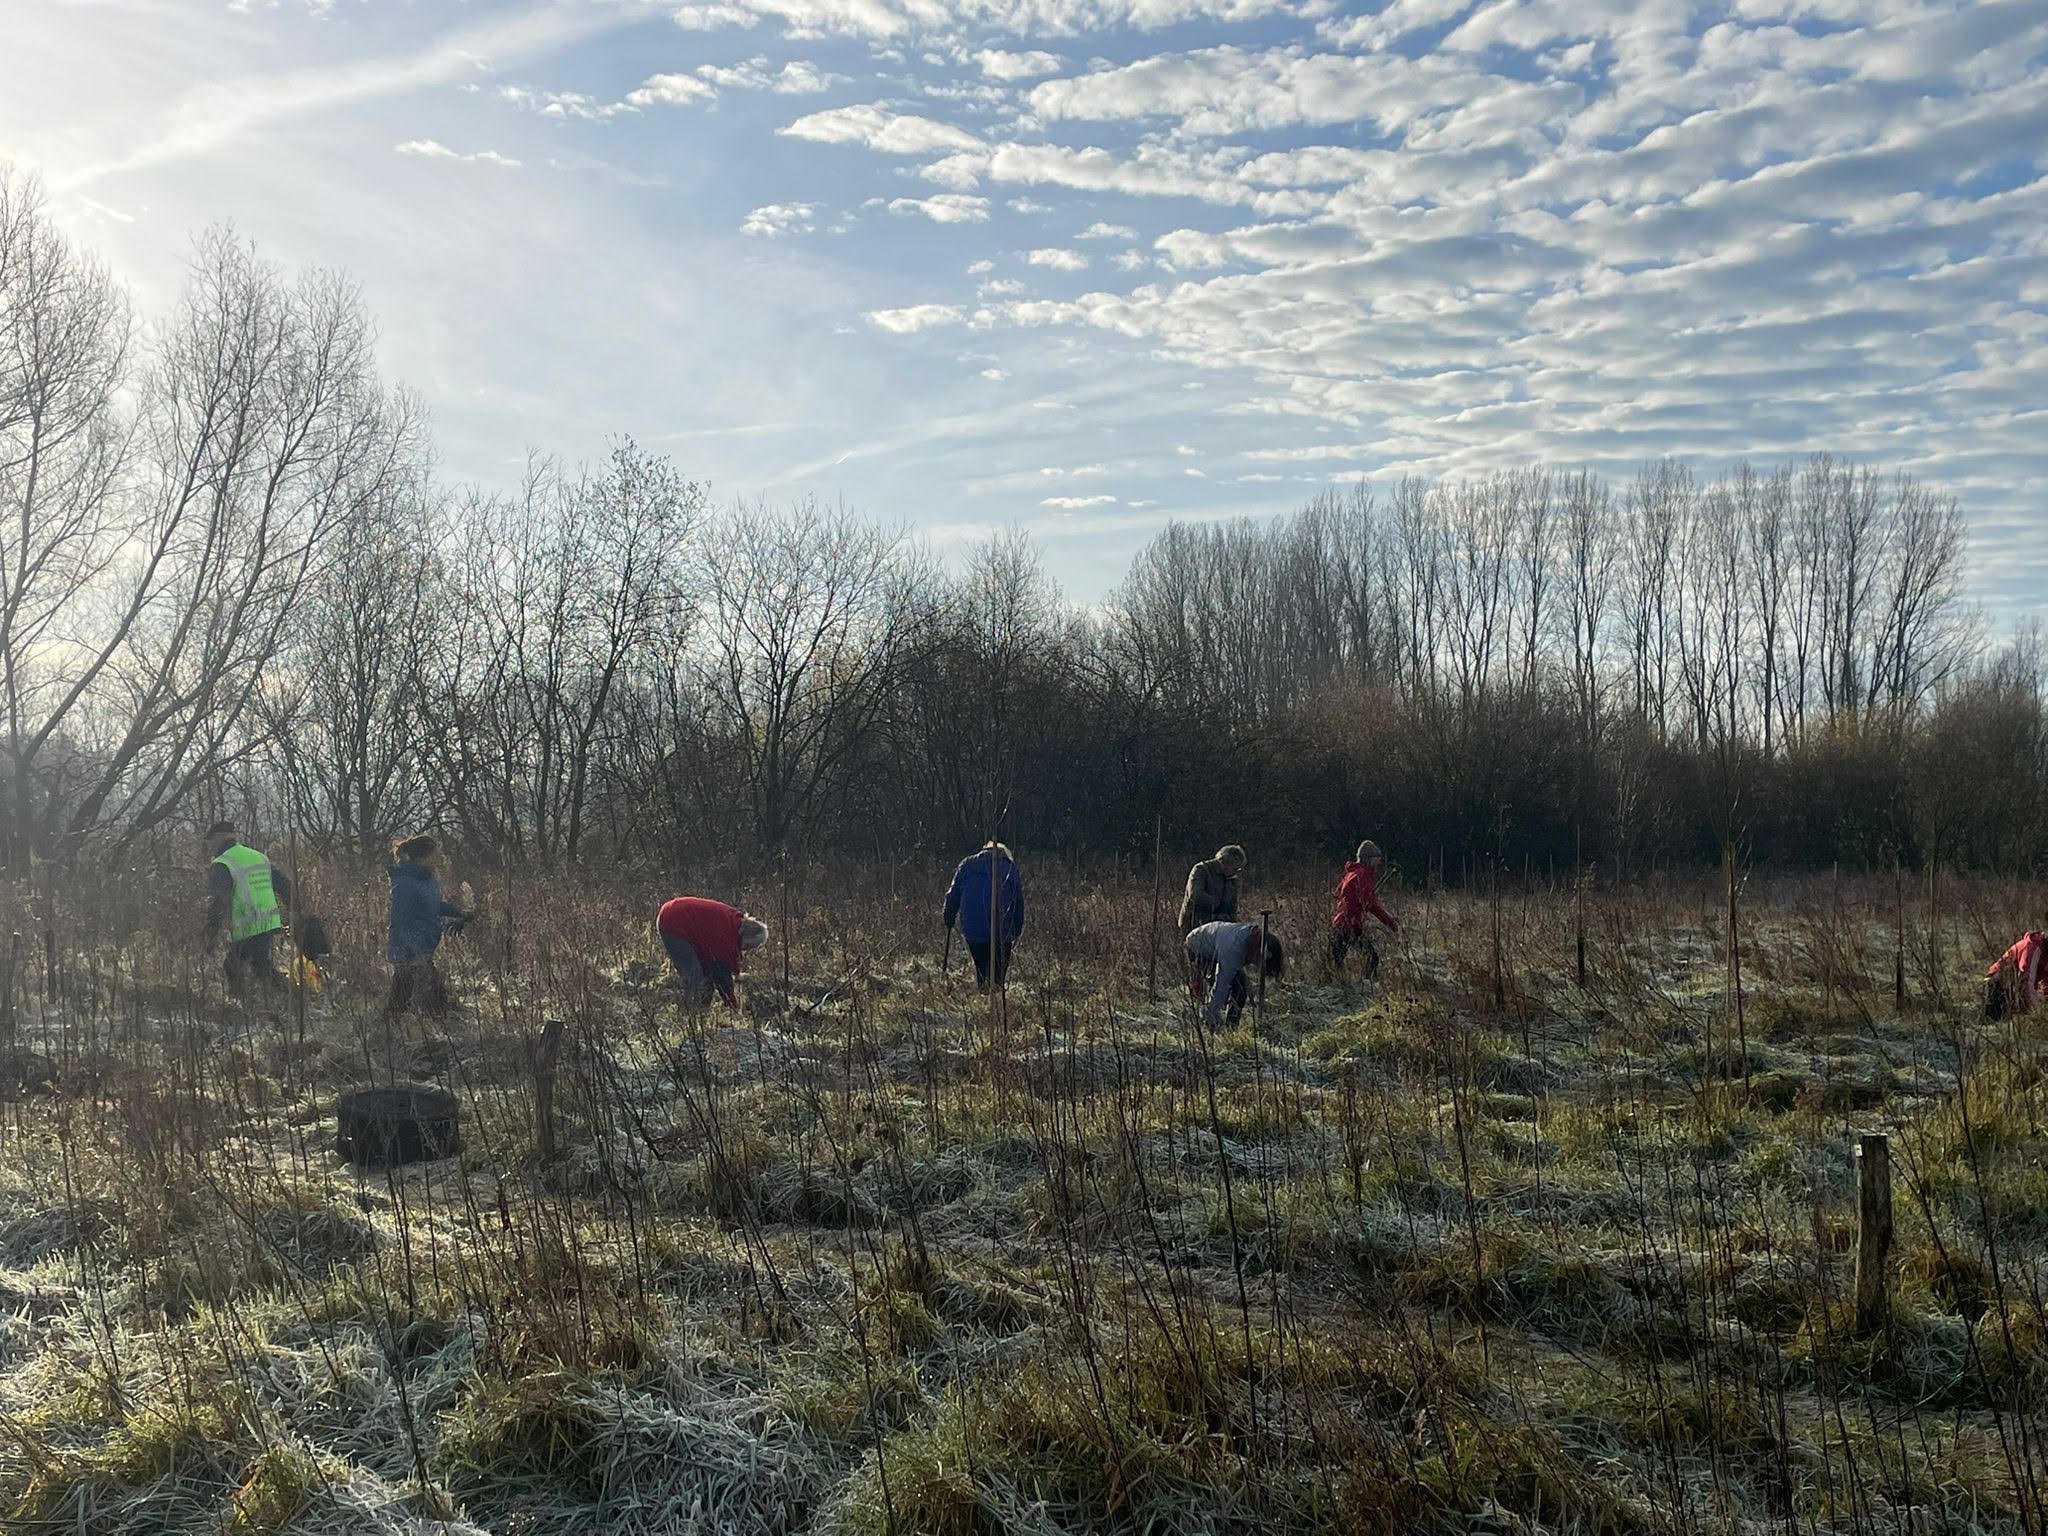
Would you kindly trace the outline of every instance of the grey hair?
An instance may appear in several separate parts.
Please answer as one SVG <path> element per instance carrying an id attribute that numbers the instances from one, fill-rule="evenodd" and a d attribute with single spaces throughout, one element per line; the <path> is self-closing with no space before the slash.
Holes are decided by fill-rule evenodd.
<path id="1" fill-rule="evenodd" d="M 749 951 L 759 948 L 766 943 L 769 933 L 766 925 L 750 916 L 743 916 L 739 925 L 739 938 L 740 946 L 743 951 Z"/>
<path id="2" fill-rule="evenodd" d="M 1355 862 L 1362 864 L 1368 863 L 1374 859 L 1382 857 L 1382 850 L 1376 842 L 1367 838 L 1358 845 L 1355 856 Z"/>
<path id="3" fill-rule="evenodd" d="M 1215 857 L 1218 862 L 1229 862 L 1233 861 L 1241 865 L 1248 862 L 1245 851 L 1241 845 L 1231 844 L 1218 849 Z"/>

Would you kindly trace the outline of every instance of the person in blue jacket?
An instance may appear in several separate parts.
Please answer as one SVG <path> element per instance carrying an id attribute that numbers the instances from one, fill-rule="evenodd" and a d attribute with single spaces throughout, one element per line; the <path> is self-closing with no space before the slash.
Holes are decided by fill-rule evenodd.
<path id="1" fill-rule="evenodd" d="M 445 927 L 458 930 L 472 916 L 444 899 L 430 862 L 438 847 L 432 837 L 421 835 L 392 840 L 393 861 L 387 871 L 391 884 L 387 954 L 394 968 L 386 1016 L 400 1015 L 416 1006 L 431 1014 L 445 1013 L 450 1003 L 445 984 L 434 962 Z"/>
<path id="2" fill-rule="evenodd" d="M 1013 948 L 1024 930 L 1025 902 L 1020 870 L 1008 847 L 993 840 L 958 865 L 945 899 L 941 921 L 949 931 L 957 924 L 974 961 L 979 989 L 1004 985 Z M 1000 923 L 992 922 L 992 908 L 1000 908 Z"/>

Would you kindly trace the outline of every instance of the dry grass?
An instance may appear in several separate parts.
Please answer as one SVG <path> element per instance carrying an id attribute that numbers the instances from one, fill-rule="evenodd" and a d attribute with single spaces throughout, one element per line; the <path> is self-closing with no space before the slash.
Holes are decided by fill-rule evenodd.
<path id="1" fill-rule="evenodd" d="M 1744 894 L 1745 1008 L 1739 1033 L 1725 994 L 1719 890 L 1658 886 L 1588 903 L 1589 987 L 1572 985 L 1574 902 L 1559 892 L 1399 897 L 1410 926 L 1373 985 L 1323 974 L 1315 956 L 1323 896 L 1306 882 L 1270 894 L 1306 963 L 1234 1032 L 1194 1029 L 1168 955 L 1154 1002 L 1125 915 L 1149 909 L 1149 883 L 1033 890 L 1046 917 L 1003 1004 L 939 973 L 922 909 L 831 879 L 808 882 L 787 953 L 771 945 L 739 1016 L 684 1017 L 660 982 L 644 911 L 570 882 L 485 886 L 501 914 L 450 945 L 458 1015 L 382 1029 L 374 885 L 328 870 L 307 881 L 346 952 L 322 995 L 237 1009 L 186 946 L 186 908 L 141 880 L 115 902 L 58 900 L 56 986 L 24 965 L 0 1119 L 0 1526 L 10 1531 L 1226 1532 L 2043 1532 L 2048 1423 L 2048 1029 L 1976 1019 L 1975 966 L 2038 906 L 2037 890 L 1969 884 L 1899 921 L 1888 883 L 1760 882 Z M 331 1152 L 336 1095 L 393 1077 L 443 1082 L 462 1098 L 461 1155 L 389 1177 L 344 1166 Z M 1891 1132 L 1899 1235 L 1891 1322 L 1859 1336 L 1851 1312 L 1855 1132 Z M 545 1019 L 564 1020 L 551 1160 L 537 1138 L 533 1049 Z M 3 916 L 38 934 L 41 892 Z"/>

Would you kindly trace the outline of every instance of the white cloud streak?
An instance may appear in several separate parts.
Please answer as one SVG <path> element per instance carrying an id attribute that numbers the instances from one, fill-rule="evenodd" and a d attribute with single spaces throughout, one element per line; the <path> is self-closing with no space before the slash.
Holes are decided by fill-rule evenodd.
<path id="1" fill-rule="evenodd" d="M 74 191 L 109 177 L 208 154 L 276 124 L 473 77 L 482 60 L 499 66 L 553 51 L 656 12 L 657 8 L 636 0 L 617 0 L 611 4 L 583 8 L 541 3 L 471 28 L 450 32 L 405 55 L 310 66 L 192 87 L 143 141 L 124 155 L 78 168 L 51 181 L 59 190 Z"/>
<path id="2" fill-rule="evenodd" d="M 982 141 L 966 130 L 920 115 L 896 112 L 881 104 L 863 104 L 830 109 L 801 117 L 777 131 L 782 135 L 826 144 L 855 145 L 882 153 L 909 156 L 978 149 Z"/>
<path id="3" fill-rule="evenodd" d="M 396 154 L 411 157 L 486 164 L 507 169 L 517 169 L 520 165 L 520 161 L 489 149 L 471 152 L 460 152 L 432 139 L 418 139 L 401 142 L 394 146 Z"/>

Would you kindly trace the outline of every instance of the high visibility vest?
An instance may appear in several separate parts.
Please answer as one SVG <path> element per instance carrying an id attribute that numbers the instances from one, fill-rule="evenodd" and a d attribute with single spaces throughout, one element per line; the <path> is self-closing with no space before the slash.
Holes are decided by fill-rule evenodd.
<path id="1" fill-rule="evenodd" d="M 229 942 L 238 942 L 283 928 L 284 920 L 273 887 L 271 861 L 260 852 L 239 843 L 230 846 L 212 862 L 226 867 L 233 880 L 229 926 Z"/>

